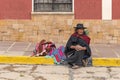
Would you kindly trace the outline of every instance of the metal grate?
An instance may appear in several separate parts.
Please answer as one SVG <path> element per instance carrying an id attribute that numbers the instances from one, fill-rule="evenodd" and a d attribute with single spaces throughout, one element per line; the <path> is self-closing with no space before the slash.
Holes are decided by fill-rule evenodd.
<path id="1" fill-rule="evenodd" d="M 34 0 L 34 12 L 72 12 L 72 0 Z"/>

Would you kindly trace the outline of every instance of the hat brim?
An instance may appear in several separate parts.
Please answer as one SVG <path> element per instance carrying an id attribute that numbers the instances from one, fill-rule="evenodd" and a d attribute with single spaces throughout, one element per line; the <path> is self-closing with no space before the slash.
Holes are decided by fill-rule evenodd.
<path id="1" fill-rule="evenodd" d="M 85 27 L 81 28 L 75 27 L 73 28 L 80 29 L 88 29 Z"/>

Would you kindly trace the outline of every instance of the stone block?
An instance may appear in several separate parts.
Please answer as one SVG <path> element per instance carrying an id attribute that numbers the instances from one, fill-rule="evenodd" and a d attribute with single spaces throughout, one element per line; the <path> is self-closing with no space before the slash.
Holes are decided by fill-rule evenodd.
<path id="1" fill-rule="evenodd" d="M 120 36 L 119 30 L 116 30 L 115 28 L 114 33 L 115 38 L 116 37 Z"/>
<path id="2" fill-rule="evenodd" d="M 117 40 L 110 40 L 110 43 L 113 44 L 117 44 Z"/>
<path id="3" fill-rule="evenodd" d="M 10 41 L 10 36 L 3 36 L 2 39 L 4 41 Z"/>
<path id="4" fill-rule="evenodd" d="M 93 78 L 74 78 L 74 80 L 96 80 Z"/>
<path id="5" fill-rule="evenodd" d="M 65 75 L 57 74 L 51 74 L 53 73 L 49 74 L 45 74 L 37 73 L 32 73 L 32 76 L 33 74 L 36 78 L 37 77 L 41 76 L 43 78 L 39 80 L 57 80 L 55 79 L 60 80 L 64 80 L 62 79 L 66 80 L 69 80 L 69 75 L 63 74 Z"/>
<path id="6" fill-rule="evenodd" d="M 76 74 L 72 77 L 77 78 L 92 78 L 92 74 L 83 73 L 81 74 Z"/>
<path id="7" fill-rule="evenodd" d="M 105 78 L 110 78 L 110 77 L 109 73 L 97 72 L 93 75 L 93 77 L 98 78 L 104 78 L 107 79 Z"/>
<path id="8" fill-rule="evenodd" d="M 112 40 L 113 37 L 111 36 L 105 36 L 105 39 L 108 40 Z"/>
<path id="9" fill-rule="evenodd" d="M 72 32 L 70 31 L 64 31 L 64 34 L 70 34 Z"/>
<path id="10" fill-rule="evenodd" d="M 84 26 L 88 28 L 90 27 L 90 23 L 89 22 L 85 22 Z"/>
<path id="11" fill-rule="evenodd" d="M 73 19 L 67 19 L 67 25 L 71 26 L 73 22 Z"/>
<path id="12" fill-rule="evenodd" d="M 120 72 L 120 68 L 118 67 L 112 67 L 114 68 L 110 68 L 112 72 Z"/>
<path id="13" fill-rule="evenodd" d="M 59 35 L 59 29 L 53 29 L 52 32 L 52 34 L 57 35 Z"/>
<path id="14" fill-rule="evenodd" d="M 93 26 L 92 29 L 93 33 L 96 33 L 101 32 L 101 26 Z"/>
<path id="15" fill-rule="evenodd" d="M 61 66 L 38 66 L 36 70 L 34 72 L 38 73 L 47 74 L 69 74 L 69 71 L 67 67 Z"/>
<path id="16" fill-rule="evenodd" d="M 119 78 L 107 78 L 109 79 L 105 79 L 108 80 L 119 80 Z"/>
<path id="17" fill-rule="evenodd" d="M 117 26 L 118 21 L 117 20 L 113 20 L 112 23 L 113 26 Z"/>
<path id="18" fill-rule="evenodd" d="M 0 26 L 3 26 L 7 24 L 5 20 L 1 20 L 0 22 Z"/>
<path id="19" fill-rule="evenodd" d="M 115 78 L 120 79 L 120 73 L 116 74 L 111 77 Z"/>

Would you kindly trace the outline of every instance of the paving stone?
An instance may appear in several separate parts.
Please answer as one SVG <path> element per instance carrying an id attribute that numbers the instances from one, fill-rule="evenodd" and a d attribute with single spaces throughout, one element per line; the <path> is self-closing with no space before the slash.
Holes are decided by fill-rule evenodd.
<path id="1" fill-rule="evenodd" d="M 28 74 L 24 73 L 20 73 L 19 71 L 19 73 L 15 72 L 3 72 L 5 73 L 1 73 L 0 76 L 0 80 L 1 80 L 1 78 L 9 79 L 18 80 L 34 80 L 34 78 Z"/>
<path id="2" fill-rule="evenodd" d="M 1 78 L 0 80 L 6 80 L 8 79 Z"/>
<path id="3" fill-rule="evenodd" d="M 105 80 L 120 80 L 120 79 L 110 78 L 108 79 Z"/>
<path id="4" fill-rule="evenodd" d="M 35 78 L 28 74 L 21 73 L 19 77 L 18 76 L 16 80 L 35 80 Z"/>
<path id="5" fill-rule="evenodd" d="M 117 74 L 112 76 L 114 78 L 116 78 L 120 79 L 120 73 Z"/>
<path id="6" fill-rule="evenodd" d="M 92 78 L 92 74 L 89 74 L 85 73 L 83 74 L 78 74 L 72 76 L 75 78 Z"/>
<path id="7" fill-rule="evenodd" d="M 90 78 L 76 78 L 73 80 L 94 80 L 96 79 Z"/>
<path id="8" fill-rule="evenodd" d="M 10 73 L 12 71 L 4 70 L 0 70 L 0 74 L 3 73 Z"/>
<path id="9" fill-rule="evenodd" d="M 33 68 L 29 66 L 27 67 L 22 67 L 12 68 L 16 71 L 29 71 Z"/>
<path id="10" fill-rule="evenodd" d="M 32 43 L 28 48 L 27 51 L 33 51 L 35 48 L 36 44 Z"/>
<path id="11" fill-rule="evenodd" d="M 0 78 L 3 77 L 1 78 L 13 79 L 14 80 L 18 78 L 19 76 L 20 78 L 20 74 L 15 72 L 10 72 L 8 73 L 2 73 L 0 74 Z"/>
<path id="12" fill-rule="evenodd" d="M 46 74 L 36 73 L 32 73 L 33 76 L 38 77 L 41 79 L 46 80 L 69 80 L 69 75 L 56 74 Z"/>
<path id="13" fill-rule="evenodd" d="M 85 72 L 89 73 L 100 72 L 108 72 L 108 69 L 104 67 L 96 67 L 98 68 L 94 67 L 85 67 L 72 71 L 75 73 L 87 73 Z"/>
<path id="14" fill-rule="evenodd" d="M 2 69 L 9 66 L 10 65 L 1 64 L 0 67 L 0 69 Z"/>
<path id="15" fill-rule="evenodd" d="M 6 51 L 9 47 L 10 46 L 0 46 L 0 51 Z"/>
<path id="16" fill-rule="evenodd" d="M 33 72 L 46 73 L 50 73 L 53 74 L 51 73 L 60 74 L 68 74 L 69 72 L 68 68 L 63 66 L 38 66 L 36 70 Z"/>
<path id="17" fill-rule="evenodd" d="M 20 64 L 16 64 L 12 66 L 15 67 L 33 67 L 35 65 L 24 65 Z"/>
<path id="18" fill-rule="evenodd" d="M 93 75 L 93 77 L 98 78 L 110 78 L 110 77 L 109 73 L 99 72 L 95 72 Z"/>
<path id="19" fill-rule="evenodd" d="M 81 68 L 74 70 L 73 71 L 74 74 L 82 73 L 86 73 L 87 69 L 86 67 L 81 67 Z"/>
<path id="20" fill-rule="evenodd" d="M 114 72 L 116 71 L 112 72 L 114 71 L 110 72 L 109 72 L 111 76 L 113 76 L 119 74 L 120 72 Z"/>
<path id="21" fill-rule="evenodd" d="M 31 72 L 34 65 L 13 65 L 13 70 L 17 72 L 21 72 L 30 73 Z"/>
<path id="22" fill-rule="evenodd" d="M 8 51 L 19 51 L 17 52 L 21 51 L 25 51 L 25 50 L 27 46 L 14 46 Z"/>
<path id="23" fill-rule="evenodd" d="M 114 67 L 110 68 L 112 70 L 110 71 L 116 72 L 120 72 L 120 68 L 118 67 Z"/>
<path id="24" fill-rule="evenodd" d="M 87 71 L 91 71 L 98 72 L 108 72 L 108 69 L 105 67 L 90 67 L 92 68 L 87 68 Z"/>
<path id="25" fill-rule="evenodd" d="M 2 55 L 13 56 L 22 56 L 24 53 L 24 51 L 9 51 L 7 52 L 6 52 Z"/>
<path id="26" fill-rule="evenodd" d="M 5 52 L 6 51 L 0 51 L 0 55 L 3 55 Z"/>
<path id="27" fill-rule="evenodd" d="M 25 51 L 23 56 L 31 56 L 33 52 L 34 51 Z"/>

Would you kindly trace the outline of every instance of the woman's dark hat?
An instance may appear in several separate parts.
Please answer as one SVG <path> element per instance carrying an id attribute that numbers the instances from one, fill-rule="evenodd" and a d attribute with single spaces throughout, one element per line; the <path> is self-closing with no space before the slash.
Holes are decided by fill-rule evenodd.
<path id="1" fill-rule="evenodd" d="M 76 27 L 73 28 L 80 29 L 85 29 L 87 28 L 82 25 L 84 24 L 77 24 Z"/>

